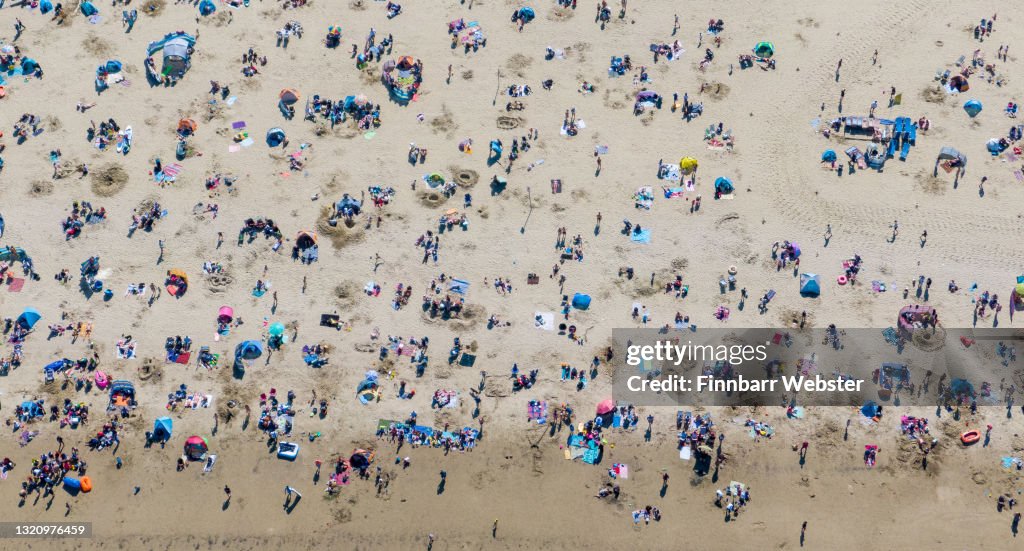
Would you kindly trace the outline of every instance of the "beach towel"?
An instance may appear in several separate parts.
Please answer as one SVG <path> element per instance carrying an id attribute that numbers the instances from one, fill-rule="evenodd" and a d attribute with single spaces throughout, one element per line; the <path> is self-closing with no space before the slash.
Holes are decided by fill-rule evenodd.
<path id="1" fill-rule="evenodd" d="M 213 454 L 208 456 L 207 461 L 204 467 L 203 472 L 208 473 L 212 471 L 217 459 L 217 455 Z"/>
<path id="2" fill-rule="evenodd" d="M 631 241 L 638 243 L 645 244 L 649 244 L 651 239 L 651 229 L 644 229 L 639 232 L 633 232 L 631 235 Z"/>
<path id="3" fill-rule="evenodd" d="M 246 122 L 244 121 L 235 121 L 237 122 L 233 122 L 231 126 L 233 130 L 240 130 L 246 128 Z"/>
<path id="4" fill-rule="evenodd" d="M 1015 178 L 1020 182 L 1024 182 L 1024 173 L 1020 170 L 1016 170 L 1014 173 Z"/>
<path id="5" fill-rule="evenodd" d="M 22 290 L 26 280 L 23 278 L 12 278 L 8 286 L 8 291 L 14 293 L 20 292 Z"/>
<path id="6" fill-rule="evenodd" d="M 188 365 L 191 357 L 191 352 L 184 352 L 179 354 L 175 360 L 175 362 L 184 365 Z"/>
<path id="7" fill-rule="evenodd" d="M 241 150 L 241 146 L 236 144 L 232 144 L 234 145 L 229 145 L 228 148 L 229 153 L 233 153 L 237 152 Z"/>
<path id="8" fill-rule="evenodd" d="M 685 461 L 689 461 L 692 457 L 691 448 L 689 445 L 685 445 L 679 450 L 679 455 L 680 459 Z"/>
<path id="9" fill-rule="evenodd" d="M 663 187 L 664 197 L 669 198 L 681 197 L 685 193 L 685 189 L 681 187 Z"/>
<path id="10" fill-rule="evenodd" d="M 559 179 L 552 179 L 551 184 L 552 194 L 558 194 L 562 192 L 562 181 Z"/>
<path id="11" fill-rule="evenodd" d="M 554 322 L 554 314 L 551 312 L 535 312 L 534 318 L 535 328 L 548 331 L 553 331 L 555 327 Z"/>
<path id="12" fill-rule="evenodd" d="M 228 106 L 232 106 L 237 100 L 237 96 L 230 96 L 225 102 Z"/>
<path id="13" fill-rule="evenodd" d="M 239 143 L 242 147 L 248 147 L 253 146 L 254 142 L 253 138 L 249 137 L 251 138 L 247 138 Z"/>

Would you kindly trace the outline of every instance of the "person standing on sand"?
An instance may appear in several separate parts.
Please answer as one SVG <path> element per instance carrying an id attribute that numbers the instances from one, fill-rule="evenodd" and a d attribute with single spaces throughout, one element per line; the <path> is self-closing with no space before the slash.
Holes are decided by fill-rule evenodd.
<path id="1" fill-rule="evenodd" d="M 496 538 L 496 534 L 498 525 L 498 519 L 495 519 L 492 526 L 492 538 Z M 1020 517 L 1020 513 L 1017 513 L 1016 517 Z"/>
<path id="2" fill-rule="evenodd" d="M 805 538 L 805 534 L 807 526 L 807 521 L 804 521 L 802 524 L 800 536 L 800 544 L 802 548 L 804 546 Z"/>
<path id="3" fill-rule="evenodd" d="M 225 503 L 229 503 L 231 499 L 231 490 L 228 485 L 225 485 L 223 490 L 227 497 L 226 498 Z"/>

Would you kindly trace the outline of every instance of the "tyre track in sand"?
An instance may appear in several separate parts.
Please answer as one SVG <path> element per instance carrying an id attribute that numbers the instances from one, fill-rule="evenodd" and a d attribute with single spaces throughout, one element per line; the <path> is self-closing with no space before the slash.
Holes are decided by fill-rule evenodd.
<path id="1" fill-rule="evenodd" d="M 872 50 L 898 51 L 898 40 L 912 33 L 918 22 L 918 16 L 926 11 L 942 11 L 942 6 L 920 0 L 893 4 L 884 18 L 878 21 L 844 22 L 844 29 L 869 29 L 866 33 L 857 35 L 855 45 L 836 40 L 830 48 L 824 49 L 810 69 L 795 75 L 803 80 L 798 93 L 784 97 L 777 112 L 789 114 L 781 124 L 771 126 L 766 133 L 773 147 L 760 148 L 761 165 L 768 168 L 763 186 L 772 207 L 788 221 L 795 221 L 803 227 L 820 228 L 842 219 L 844 234 L 857 240 L 880 243 L 889 221 L 898 219 L 904 228 L 927 228 L 932 236 L 953 236 L 985 230 L 986 234 L 1000 237 L 967 244 L 960 248 L 947 247 L 930 251 L 934 258 L 949 262 L 966 263 L 976 269 L 989 267 L 1006 270 L 1006 260 L 1019 254 L 1019 249 L 1011 245 L 1024 239 L 1024 224 L 1020 224 L 1014 212 L 1008 209 L 986 211 L 983 216 L 970 216 L 961 210 L 945 207 L 916 210 L 909 201 L 888 204 L 880 197 L 869 205 L 840 203 L 817 196 L 815 191 L 823 177 L 816 156 L 800 149 L 797 141 L 789 140 L 788 136 L 808 131 L 804 121 L 815 117 L 823 95 L 841 87 L 849 88 L 863 81 L 857 75 L 869 68 Z M 834 84 L 834 65 L 841 57 L 844 61 L 844 82 L 840 85 Z M 936 152 L 942 144 L 925 141 L 915 153 Z"/>

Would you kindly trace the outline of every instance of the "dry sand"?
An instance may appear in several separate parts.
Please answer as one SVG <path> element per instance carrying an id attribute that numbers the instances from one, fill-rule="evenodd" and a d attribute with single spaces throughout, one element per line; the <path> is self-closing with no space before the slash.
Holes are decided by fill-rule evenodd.
<path id="1" fill-rule="evenodd" d="M 948 279 L 1008 295 L 1024 240 L 1023 192 L 1010 164 L 988 156 L 983 145 L 1011 125 L 999 111 L 1013 96 L 1018 58 L 996 63 L 1010 85 L 999 88 L 975 75 L 965 96 L 931 93 L 934 71 L 981 47 L 992 63 L 998 44 L 1019 45 L 1018 12 L 1000 9 L 995 35 L 979 45 L 968 30 L 994 9 L 946 0 L 841 4 L 801 1 L 777 7 L 630 2 L 626 17 L 599 29 L 591 2 L 574 12 L 539 1 L 536 19 L 519 34 L 508 18 L 520 1 L 406 2 L 401 16 L 387 21 L 383 2 L 315 0 L 297 11 L 254 0 L 249 9 L 221 9 L 197 23 L 195 6 L 166 4 L 157 16 L 141 15 L 132 33 L 124 34 L 113 7 L 100 1 L 104 20 L 93 26 L 77 12 L 60 28 L 36 11 L 0 9 L 0 28 L 9 42 L 15 16 L 29 27 L 17 45 L 45 68 L 45 79 L 8 82 L 0 208 L 8 228 L 0 244 L 25 247 L 43 278 L 16 294 L 0 290 L 0 312 L 7 318 L 34 304 L 45 316 L 26 345 L 25 364 L 0 381 L 5 419 L 23 398 L 73 399 L 102 410 L 106 397 L 42 385 L 41 366 L 59 357 L 83 357 L 85 344 L 45 338 L 45 326 L 62 318 L 93 321 L 103 371 L 137 382 L 140 403 L 117 456 L 85 452 L 97 488 L 90 494 L 17 505 L 17 488 L 32 455 L 52 448 L 56 434 L 82 447 L 93 427 L 72 431 L 41 422 L 38 440 L 20 449 L 10 433 L 0 447 L 20 465 L 0 487 L 0 515 L 6 520 L 93 521 L 96 538 L 61 547 L 152 549 L 310 547 L 321 543 L 344 549 L 422 549 L 433 532 L 437 549 L 642 547 L 647 548 L 797 548 L 803 520 L 809 548 L 1006 549 L 1011 545 L 1010 514 L 995 512 L 995 495 L 1018 492 L 1018 477 L 999 468 L 999 457 L 1024 448 L 1015 421 L 996 408 L 960 420 L 931 420 L 942 442 L 923 473 L 916 452 L 901 451 L 895 407 L 880 426 L 865 427 L 851 408 L 817 408 L 801 421 L 785 421 L 782 409 L 714 410 L 732 457 L 716 482 L 694 476 L 675 452 L 674 411 L 657 410 L 652 442 L 639 433 L 614 433 L 602 468 L 564 461 L 556 437 L 529 426 L 524 411 L 528 398 L 570 403 L 585 416 L 608 393 L 608 368 L 582 393 L 557 380 L 559 361 L 585 366 L 617 327 L 634 327 L 629 306 L 639 300 L 653 311 L 653 327 L 669 323 L 677 310 L 708 327 L 718 304 L 736 305 L 737 293 L 719 296 L 717 279 L 732 264 L 755 301 L 769 287 L 780 291 L 767 315 L 734 308 L 730 326 L 775 326 L 806 309 L 818 325 L 886 328 L 904 302 L 899 293 L 836 286 L 840 261 L 856 252 L 868 262 L 862 280 L 883 279 L 905 285 L 922 273 L 936 280 L 932 299 L 948 327 L 970 324 L 970 295 L 945 293 Z M 304 403 L 313 389 L 332 399 L 331 414 L 322 422 L 300 413 L 295 431 L 323 433 L 292 465 L 267 453 L 260 431 L 222 420 L 215 435 L 213 409 L 175 413 L 175 436 L 166 449 L 142 449 L 143 436 L 180 382 L 214 393 L 219 408 L 232 398 L 256 407 L 260 391 L 294 389 Z M 838 178 L 817 164 L 823 149 L 849 147 L 812 132 L 811 119 L 834 117 L 840 89 L 846 89 L 845 114 L 864 114 L 877 98 L 880 117 L 927 115 L 933 123 L 905 162 Z M 404 418 L 411 409 L 433 424 L 474 425 L 468 392 L 482 369 L 499 378 L 481 406 L 486 436 L 472 454 L 413 449 L 408 471 L 393 465 L 394 448 L 372 438 L 378 418 Z M 323 205 L 378 183 L 398 189 L 379 226 L 321 242 L 320 263 L 303 267 L 286 255 L 297 230 L 317 227 Z M 225 366 L 215 372 L 162 362 L 164 338 L 182 334 L 225 355 L 242 339 L 263 337 L 263 320 L 297 323 L 298 339 L 236 381 Z M 312 122 L 283 119 L 274 104 L 284 86 L 334 99 L 360 93 L 381 104 L 383 125 L 371 141 L 347 126 L 318 136 Z M 391 380 L 380 403 L 361 407 L 353 393 L 365 370 L 381 367 L 368 335 L 376 327 L 383 334 L 431 337 L 431 365 L 421 380 L 404 361 L 396 368 L 418 393 L 412 401 L 399 400 Z M 376 76 L 361 74 L 348 54 L 372 27 L 395 38 L 394 54 L 422 58 L 426 77 L 417 103 L 395 106 Z M 573 318 L 588 340 L 582 347 L 531 326 L 534 311 L 557 311 L 562 292 L 549 275 L 558 226 L 585 239 L 585 263 L 566 262 L 564 293 L 590 292 L 595 305 Z M 313 462 L 371 443 L 381 464 L 397 474 L 387 497 L 377 498 L 371 484 L 357 480 L 330 500 L 312 482 Z M 691 215 L 686 201 L 657 199 L 651 212 L 634 211 L 631 195 L 638 185 L 656 185 L 657 160 L 676 161 L 684 154 L 698 158 L 703 208 Z M 704 115 L 687 125 L 668 109 L 634 118 L 632 75 L 608 79 L 608 58 L 625 53 L 648 68 L 654 90 L 704 102 Z M 172 30 L 199 30 L 192 70 L 174 88 L 147 87 L 143 64 L 145 45 Z M 443 272 L 471 282 L 472 320 L 426 321 L 417 304 L 429 281 Z M 413 241 L 468 192 L 474 196 L 468 231 L 443 234 L 439 265 L 423 265 Z M 791 274 L 773 270 L 770 245 L 784 238 L 803 244 L 802 269 L 823 274 L 823 299 L 800 299 Z M 155 157 L 172 162 L 176 121 L 186 115 L 200 123 L 192 156 L 175 184 L 159 188 L 147 174 Z M 487 182 L 503 168 L 485 165 L 486 143 L 500 137 L 507 147 L 532 126 L 541 138 L 513 167 L 506 192 L 492 197 Z M 477 171 L 480 182 L 439 205 L 408 185 L 426 173 L 454 168 Z M 85 299 L 74 283 L 61 287 L 51 275 L 99 254 L 114 300 Z M 135 146 L 127 158 L 94 149 L 84 138 L 90 121 L 112 118 L 135 129 Z M 194 283 L 182 299 L 163 296 L 152 304 L 120 295 L 129 282 L 160 282 L 169 268 L 185 268 Z M 182 438 L 191 433 L 206 435 L 219 459 L 213 474 L 203 475 L 200 465 L 175 473 Z M 107 208 L 109 219 L 65 243 L 59 225 L 76 199 Z M 750 483 L 754 500 L 733 523 L 712 505 L 714 490 L 731 479 Z M 276 255 L 265 240 L 234 246 L 243 219 L 271 216 L 289 239 Z M 312 143 L 306 169 L 290 175 L 281 150 L 269 150 L 261 139 L 272 125 L 286 129 L 292 144 Z M 450 48 L 445 23 L 458 17 L 481 22 L 488 46 L 468 55 Z M 931 178 L 935 155 L 943 144 L 960 148 L 970 159 L 967 175 L 954 190 L 951 177 Z M 707 72 L 698 72 L 697 34 L 711 17 L 725 19 L 723 42 Z M 133 208 L 155 198 L 171 213 L 152 230 L 125 237 Z M 632 465 L 619 505 L 592 498 L 613 461 Z M 739 70 L 735 58 L 763 39 L 775 42 L 778 70 Z M 131 83 L 94 95 L 94 68 L 108 59 L 122 59 Z M 669 41 L 675 12 L 681 13 L 683 59 L 651 63 L 648 44 Z M 749 414 L 768 418 L 779 428 L 774 440 L 755 443 L 731 419 Z M 53 180 L 47 152 L 59 147 L 65 160 L 88 163 L 94 175 Z M 478 349 L 475 368 L 448 368 L 442 356 L 455 335 Z M 738 138 L 732 153 L 706 150 L 702 129 L 721 120 Z M 992 446 L 964 449 L 954 442 L 963 425 L 995 424 Z M 540 385 L 514 397 L 505 375 L 512 363 L 540 370 Z M 45 132 L 17 146 L 8 135 L 21 112 L 41 115 Z M 213 342 L 217 307 L 229 303 L 246 322 L 222 342 Z M 300 346 L 322 341 L 337 348 L 329 365 L 316 371 L 302 364 Z M 517 82 L 533 87 L 524 111 L 507 114 L 497 89 Z M 682 303 L 647 286 L 652 271 L 658 286 L 682 272 L 691 292 Z M 238 176 L 235 192 L 208 197 L 203 179 L 220 171 Z M 437 387 L 462 391 L 461 409 L 430 411 L 430 396 Z M 618 232 L 624 217 L 654 230 L 651 244 L 636 246 Z M 241 76 L 239 58 L 251 46 L 270 61 L 254 79 Z M 230 122 L 245 120 L 256 145 L 230 154 Z M 307 31 L 285 49 L 275 48 L 274 31 L 293 18 Z M 230 84 L 236 104 L 208 108 L 210 79 Z M 563 112 L 573 106 L 587 127 L 571 140 L 558 134 Z M 662 509 L 663 522 L 634 527 L 628 512 L 651 503 Z M 113 346 L 124 332 L 139 341 L 139 360 L 115 360 Z M 721 174 L 737 183 L 736 199 L 714 202 L 711 182 Z M 351 333 L 318 328 L 319 313 L 336 311 L 353 325 Z M 280 307 L 249 293 L 265 267 Z M 414 286 L 410 307 L 392 311 L 389 299 L 398 283 Z M 284 484 L 296 486 L 306 497 L 290 515 L 282 510 Z M 331 23 L 344 28 L 342 47 L 328 51 L 320 41 Z M 864 469 L 860 451 L 872 441 L 883 447 L 875 470 Z M 229 277 L 208 281 L 200 275 L 203 260 L 222 262 Z M 426 164 L 412 167 L 405 160 L 410 141 L 430 150 Z M 973 121 L 960 108 L 967 96 L 983 101 L 986 110 Z M 502 297 L 482 282 L 510 277 L 515 294 Z M 810 440 L 809 462 L 801 469 L 791 445 Z M 199 202 L 218 203 L 219 217 L 193 215 Z M 370 279 L 382 284 L 383 295 L 373 299 L 358 291 Z M 127 182 L 103 182 L 100 170 L 120 167 Z M 890 84 L 903 94 L 902 106 L 885 109 Z M 544 61 L 544 47 L 566 48 L 566 60 Z M 513 322 L 509 328 L 486 329 L 491 313 Z M 657 497 L 663 468 L 673 476 L 666 497 Z M 139 369 L 152 358 L 159 374 L 141 381 Z M 595 178 L 595 145 L 610 147 Z M 633 283 L 616 277 L 620 265 L 637 269 Z M 446 492 L 435 493 L 440 468 L 449 472 Z M 459 153 L 455 143 L 471 136 L 474 154 Z M 224 483 L 235 490 L 230 508 L 222 509 Z M 886 243 L 893 219 L 901 223 L 899 240 Z M 584 79 L 598 87 L 589 97 L 576 91 Z M 84 115 L 74 110 L 78 100 L 98 103 Z M 549 193 L 553 177 L 564 180 L 563 194 Z M 827 249 L 821 245 L 826 223 L 835 234 Z M 164 261 L 156 265 L 159 239 L 168 243 Z M 605 218 L 599 236 L 592 231 L 598 210 Z M 539 286 L 525 285 L 529 272 L 541 274 Z M 984 198 L 976 192 L 981 175 L 988 175 Z M 545 78 L 556 79 L 553 92 L 540 89 Z M 842 79 L 832 78 L 841 57 Z"/>

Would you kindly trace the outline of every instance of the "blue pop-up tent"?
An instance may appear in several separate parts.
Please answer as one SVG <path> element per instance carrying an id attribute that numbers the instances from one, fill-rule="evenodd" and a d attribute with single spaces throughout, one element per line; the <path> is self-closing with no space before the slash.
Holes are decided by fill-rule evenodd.
<path id="1" fill-rule="evenodd" d="M 259 341 L 248 340 L 239 344 L 235 352 L 236 358 L 239 358 L 247 360 L 252 360 L 260 357 L 263 352 L 263 345 Z"/>
<path id="2" fill-rule="evenodd" d="M 214 3 L 210 0 L 202 0 L 198 6 L 200 14 L 203 16 L 208 16 L 216 11 L 216 7 Z"/>
<path id="3" fill-rule="evenodd" d="M 978 115 L 982 110 L 982 105 L 980 101 L 972 99 L 966 102 L 963 107 L 966 113 L 972 118 Z"/>
<path id="4" fill-rule="evenodd" d="M 23 328 L 28 330 L 32 329 L 42 316 L 35 308 L 27 307 L 17 319 L 17 324 Z"/>
<path id="5" fill-rule="evenodd" d="M 266 140 L 267 144 L 271 147 L 276 147 L 283 143 L 286 137 L 285 133 L 280 127 L 275 127 L 270 129 L 267 133 Z"/>
<path id="6" fill-rule="evenodd" d="M 572 306 L 577 309 L 584 310 L 588 309 L 591 303 L 591 297 L 588 295 L 579 293 L 575 293 L 572 299 Z"/>
<path id="7" fill-rule="evenodd" d="M 169 417 L 162 417 L 155 420 L 152 438 L 154 441 L 163 442 L 170 440 L 173 430 L 173 420 Z"/>
<path id="8" fill-rule="evenodd" d="M 821 162 L 835 162 L 837 158 L 835 151 L 831 149 L 826 149 L 823 153 L 821 157 Z"/>
<path id="9" fill-rule="evenodd" d="M 810 273 L 804 273 L 800 275 L 800 295 L 808 297 L 815 297 L 819 296 L 821 291 L 820 278 L 818 275 Z"/>
<path id="10" fill-rule="evenodd" d="M 718 177 L 714 183 L 716 191 L 721 194 L 728 194 L 734 192 L 734 186 L 730 179 L 723 177 Z"/>

